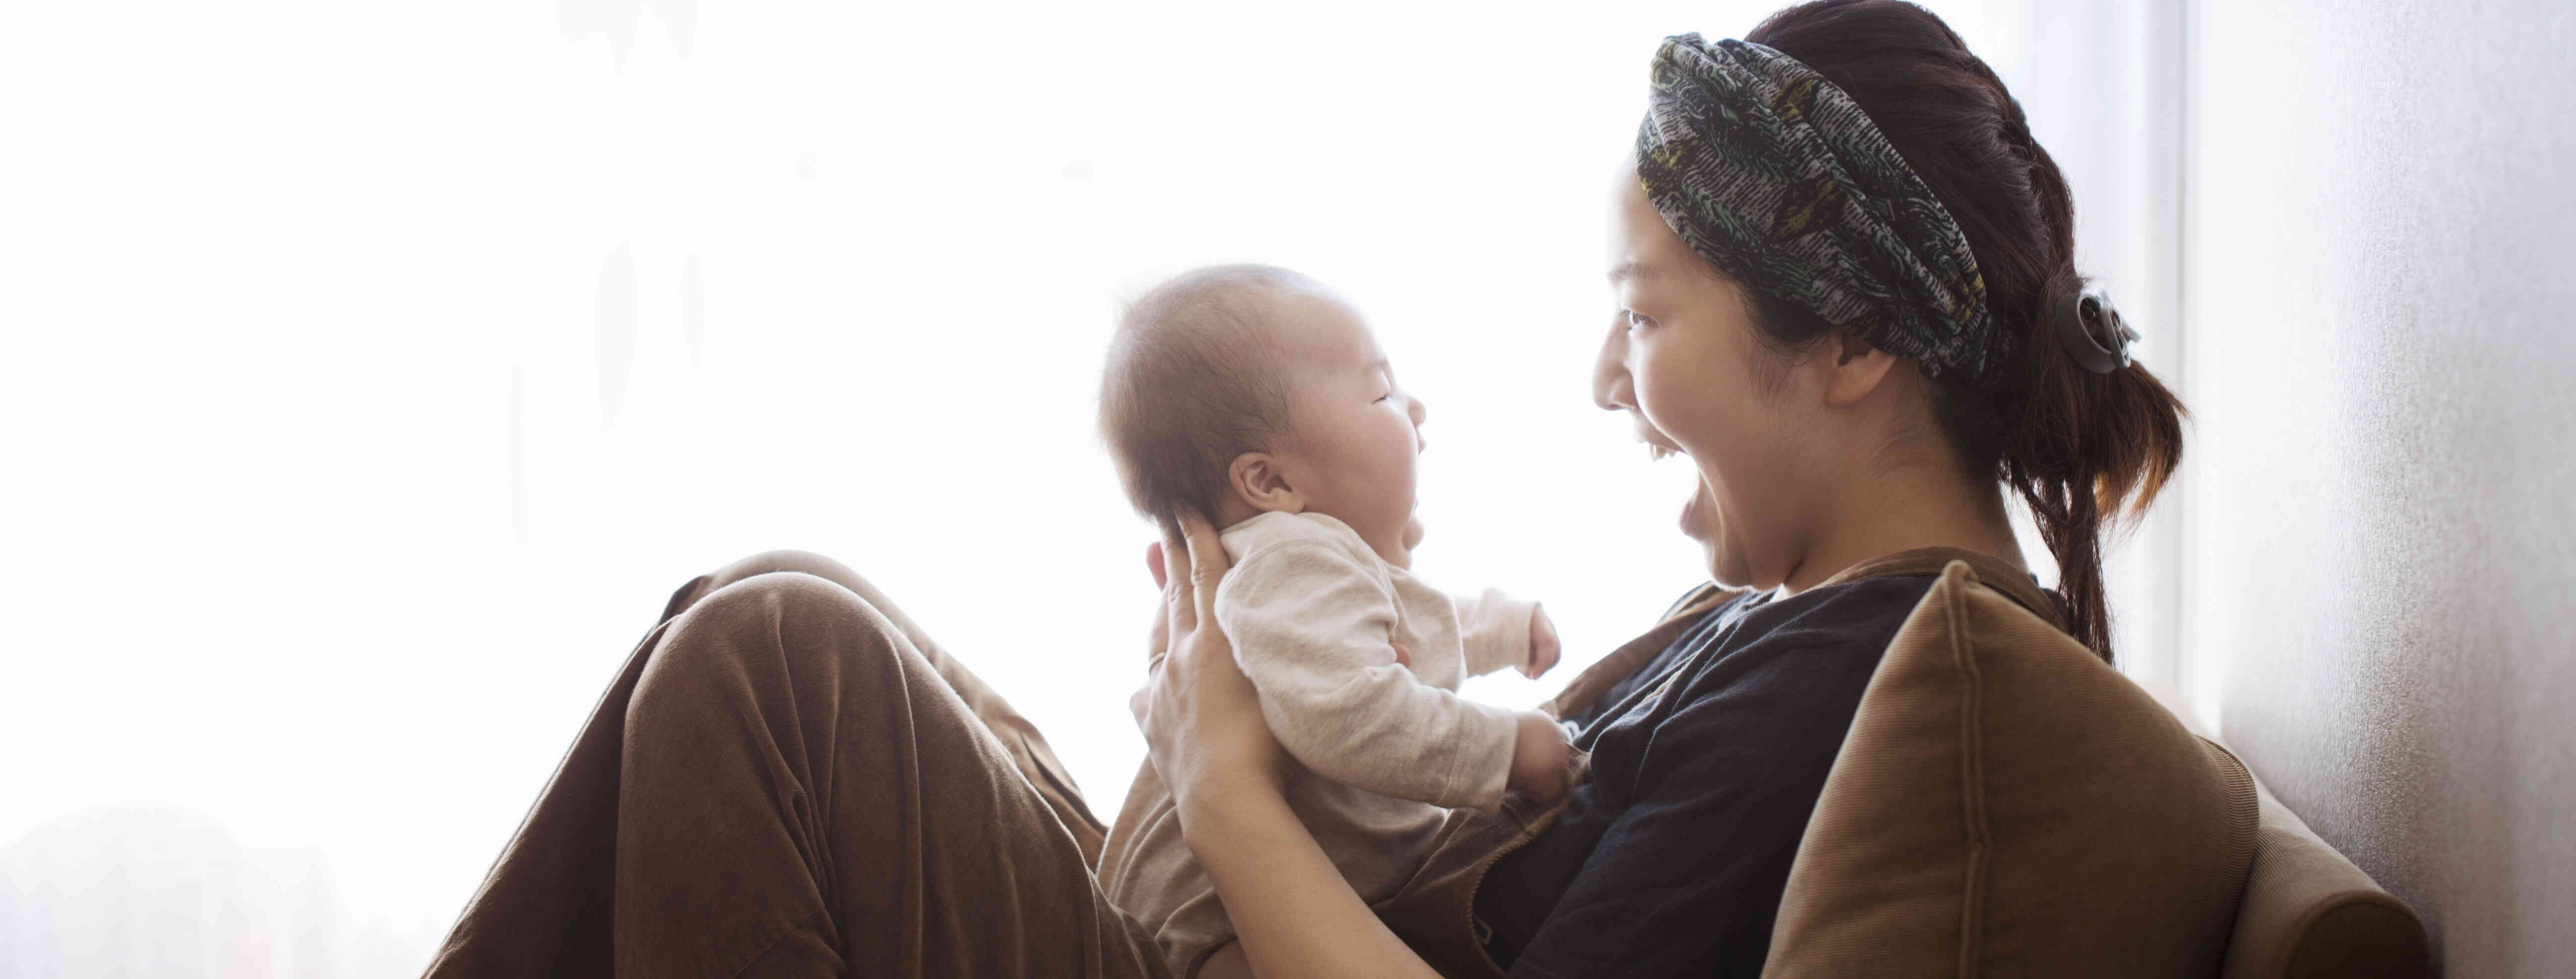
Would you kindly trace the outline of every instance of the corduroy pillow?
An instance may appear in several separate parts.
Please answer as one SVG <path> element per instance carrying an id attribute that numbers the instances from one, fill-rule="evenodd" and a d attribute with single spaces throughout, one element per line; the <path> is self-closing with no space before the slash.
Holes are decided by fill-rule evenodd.
<path id="1" fill-rule="evenodd" d="M 2253 854 L 2258 812 L 2254 783 L 2233 755 L 2191 733 L 2151 696 L 2049 623 L 1979 581 L 1966 562 L 1951 562 L 1897 635 L 1873 676 L 1801 844 L 1780 906 L 1765 977 L 1970 975 L 2213 976 L 2219 970 Z"/>

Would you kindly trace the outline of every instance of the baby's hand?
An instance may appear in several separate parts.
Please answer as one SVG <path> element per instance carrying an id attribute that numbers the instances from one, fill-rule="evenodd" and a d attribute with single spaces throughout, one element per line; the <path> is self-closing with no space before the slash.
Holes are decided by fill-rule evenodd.
<path id="1" fill-rule="evenodd" d="M 1533 606 L 1531 614 L 1529 653 L 1521 671 L 1529 678 L 1538 678 L 1552 668 L 1560 659 L 1561 645 L 1557 632 L 1542 607 Z"/>
<path id="2" fill-rule="evenodd" d="M 1515 746 L 1506 788 L 1538 803 L 1552 802 L 1568 791 L 1572 765 L 1572 749 L 1562 728 L 1547 714 L 1531 711 L 1518 715 Z"/>

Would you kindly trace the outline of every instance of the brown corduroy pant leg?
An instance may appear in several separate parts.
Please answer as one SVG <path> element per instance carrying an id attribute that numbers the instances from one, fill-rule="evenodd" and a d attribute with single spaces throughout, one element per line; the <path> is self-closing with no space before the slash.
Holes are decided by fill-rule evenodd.
<path id="1" fill-rule="evenodd" d="M 1153 943 L 1103 897 L 1091 873 L 1105 832 L 1035 729 L 854 572 L 817 555 L 773 551 L 686 584 L 629 660 L 429 968 L 430 977 L 545 976 L 1163 976 Z"/>

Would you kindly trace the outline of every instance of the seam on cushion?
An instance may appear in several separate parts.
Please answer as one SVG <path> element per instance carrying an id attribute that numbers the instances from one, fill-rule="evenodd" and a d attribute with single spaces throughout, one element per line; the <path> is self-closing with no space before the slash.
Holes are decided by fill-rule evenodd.
<path id="1" fill-rule="evenodd" d="M 1979 965 L 1986 869 L 1991 841 L 1986 821 L 1980 724 L 1982 703 L 1981 677 L 1970 648 L 1966 589 L 1972 580 L 1972 573 L 1956 565 L 1953 570 L 1944 574 L 1941 584 L 1947 587 L 1948 634 L 1954 663 L 1961 675 L 1962 690 L 1961 745 L 1963 820 L 1968 837 L 1968 852 L 1961 899 L 1961 942 L 1958 962 L 1961 976 L 1974 975 Z"/>

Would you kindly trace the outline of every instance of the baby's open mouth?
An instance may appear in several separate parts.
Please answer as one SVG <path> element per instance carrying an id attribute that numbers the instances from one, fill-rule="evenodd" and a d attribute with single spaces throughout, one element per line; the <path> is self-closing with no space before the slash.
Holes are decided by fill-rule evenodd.
<path id="1" fill-rule="evenodd" d="M 1655 461 L 1660 461 L 1675 456 L 1683 454 L 1677 450 L 1646 442 L 1650 451 L 1650 458 Z"/>

